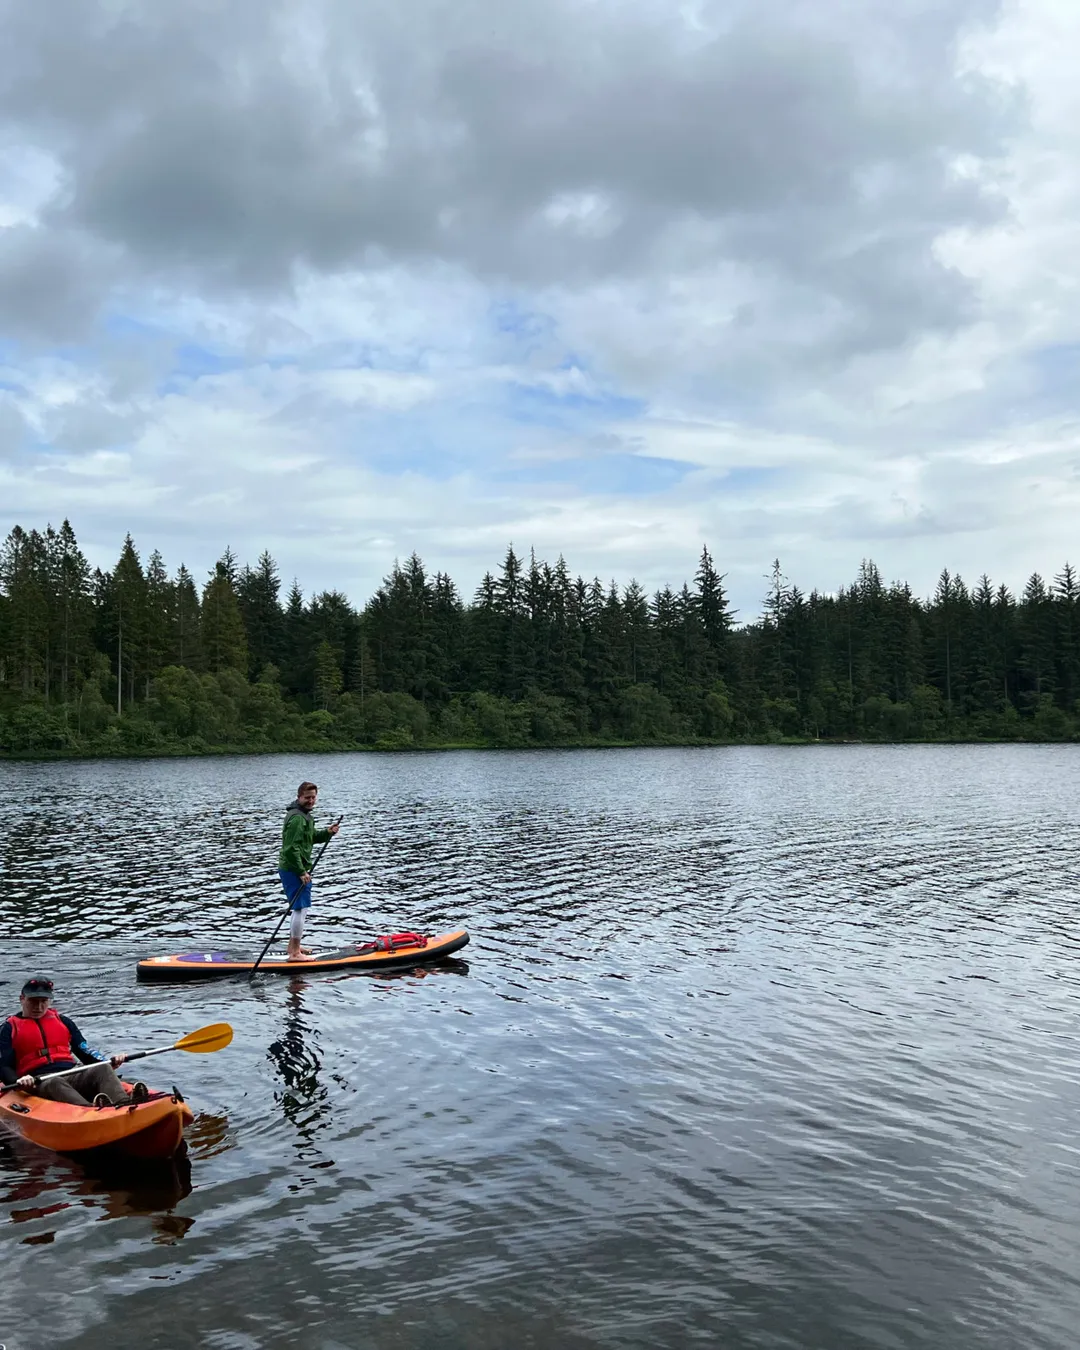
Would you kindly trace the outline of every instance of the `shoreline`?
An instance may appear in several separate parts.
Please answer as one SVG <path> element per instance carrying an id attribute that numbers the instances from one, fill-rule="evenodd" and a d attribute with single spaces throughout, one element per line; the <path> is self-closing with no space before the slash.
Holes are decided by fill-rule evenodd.
<path id="1" fill-rule="evenodd" d="M 154 760 L 292 755 L 348 754 L 419 754 L 457 752 L 510 752 L 560 750 L 692 749 L 752 747 L 801 747 L 971 745 L 1048 746 L 1080 744 L 1076 738 L 1027 737 L 995 738 L 958 735 L 897 740 L 884 738 L 766 737 L 727 739 L 683 738 L 633 741 L 593 738 L 546 742 L 502 743 L 491 741 L 450 741 L 408 745 L 396 744 L 307 744 L 291 746 L 228 746 L 118 747 L 106 750 L 99 746 L 82 750 L 10 751 L 0 750 L 0 763 L 48 763 L 123 760 Z"/>

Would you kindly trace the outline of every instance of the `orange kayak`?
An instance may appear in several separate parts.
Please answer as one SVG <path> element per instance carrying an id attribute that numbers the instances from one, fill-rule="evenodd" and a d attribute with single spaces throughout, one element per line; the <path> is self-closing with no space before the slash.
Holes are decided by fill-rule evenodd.
<path id="1" fill-rule="evenodd" d="M 193 1121 L 192 1112 L 183 1099 L 173 1093 L 151 1092 L 147 1101 L 137 1105 L 117 1107 L 75 1106 L 16 1090 L 10 1090 L 0 1095 L 0 1120 L 35 1144 L 57 1152 L 78 1153 L 102 1148 L 140 1159 L 168 1159 L 180 1149 L 184 1128 Z"/>
<path id="2" fill-rule="evenodd" d="M 286 973 L 291 975 L 316 971 L 377 971 L 381 969 L 408 967 L 442 960 L 458 951 L 470 941 L 466 930 L 455 931 L 430 937 L 416 934 L 403 934 L 341 948 L 316 952 L 311 960 L 289 961 L 281 951 L 269 953 L 258 967 L 260 973 Z M 137 964 L 137 980 L 144 982 L 166 982 L 201 980 L 223 976 L 251 973 L 255 959 L 218 951 L 190 951 L 182 954 L 149 957 Z"/>

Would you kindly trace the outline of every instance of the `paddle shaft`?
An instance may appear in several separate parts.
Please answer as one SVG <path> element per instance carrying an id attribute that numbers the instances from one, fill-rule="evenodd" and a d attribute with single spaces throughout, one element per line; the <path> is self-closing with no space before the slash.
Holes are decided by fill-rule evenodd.
<path id="1" fill-rule="evenodd" d="M 295 894 L 291 899 L 288 906 L 282 915 L 268 941 L 250 971 L 248 978 L 250 982 L 269 949 L 274 942 L 285 920 L 292 911 L 294 905 L 305 887 L 303 882 Z M 313 861 L 308 873 L 309 877 L 313 875 L 314 871 L 332 839 L 332 834 L 330 839 L 326 840 Z M 342 814 L 335 823 L 339 826 L 344 818 Z"/>
<path id="2" fill-rule="evenodd" d="M 134 1052 L 125 1056 L 125 1063 L 129 1063 L 139 1059 L 172 1051 L 182 1047 L 171 1045 L 161 1048 Z M 108 1059 L 88 1064 L 79 1064 L 72 1067 L 46 1076 L 49 1080 L 79 1073 L 86 1069 L 93 1068 L 95 1063 L 110 1063 L 112 1060 Z"/>
<path id="3" fill-rule="evenodd" d="M 227 1024 L 221 1023 L 202 1028 L 183 1037 L 178 1041 L 170 1045 L 149 1050 L 137 1051 L 125 1055 L 124 1062 L 128 1063 L 144 1058 L 177 1050 L 210 1053 L 232 1043 L 232 1028 Z M 99 1063 L 111 1063 L 111 1057 L 105 1060 L 76 1065 L 46 1076 L 50 1078 L 58 1078 L 78 1073 Z M 14 1084 L 0 1086 L 0 1095 L 13 1088 Z"/>
<path id="4" fill-rule="evenodd" d="M 131 1064 L 131 1060 L 143 1060 L 150 1054 L 167 1054 L 171 1050 L 181 1050 L 185 1047 L 181 1045 L 164 1045 L 158 1050 L 137 1050 L 124 1056 L 124 1064 Z M 61 1069 L 56 1073 L 46 1073 L 47 1079 L 66 1079 L 70 1073 L 80 1073 L 86 1069 L 93 1069 L 93 1064 L 77 1064 L 69 1069 Z M 15 1083 L 6 1083 L 0 1092 L 9 1092 L 15 1087 Z M 110 1060 L 94 1060 L 94 1064 L 112 1064 Z"/>

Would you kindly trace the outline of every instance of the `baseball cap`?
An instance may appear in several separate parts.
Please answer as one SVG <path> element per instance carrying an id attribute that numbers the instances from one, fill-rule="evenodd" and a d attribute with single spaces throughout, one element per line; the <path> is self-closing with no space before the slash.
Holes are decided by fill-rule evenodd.
<path id="1" fill-rule="evenodd" d="M 51 997 L 54 988 L 53 981 L 44 977 L 37 976 L 27 979 L 21 990 L 22 996 L 42 996 Z"/>

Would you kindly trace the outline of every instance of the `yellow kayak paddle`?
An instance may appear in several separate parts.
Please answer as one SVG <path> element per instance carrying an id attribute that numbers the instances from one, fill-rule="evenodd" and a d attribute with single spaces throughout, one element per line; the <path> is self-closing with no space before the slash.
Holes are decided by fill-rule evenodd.
<path id="1" fill-rule="evenodd" d="M 227 1047 L 233 1039 L 233 1029 L 227 1022 L 208 1025 L 186 1035 L 170 1045 L 151 1050 L 137 1051 L 125 1056 L 125 1064 L 144 1058 L 178 1050 L 194 1053 L 212 1053 Z M 48 1076 L 49 1080 L 80 1072 L 93 1065 L 81 1064 Z"/>

